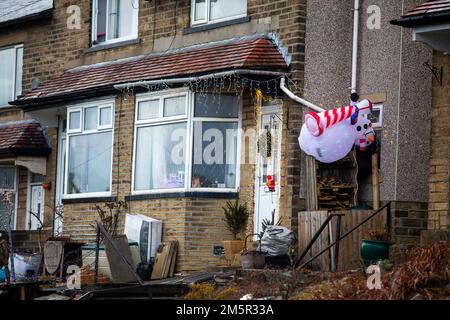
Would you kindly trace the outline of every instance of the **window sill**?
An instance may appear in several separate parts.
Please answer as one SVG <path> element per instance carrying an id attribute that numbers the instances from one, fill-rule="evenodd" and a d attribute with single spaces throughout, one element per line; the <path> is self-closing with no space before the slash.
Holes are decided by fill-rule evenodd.
<path id="1" fill-rule="evenodd" d="M 94 197 L 90 198 L 86 197 L 80 198 L 72 198 L 62 199 L 62 203 L 63 205 L 67 204 L 86 203 L 99 203 L 113 202 L 117 201 L 117 198 L 114 196 L 111 196 L 107 197 Z"/>
<path id="2" fill-rule="evenodd" d="M 112 49 L 115 48 L 131 45 L 141 44 L 143 40 L 139 39 L 133 39 L 131 40 L 126 40 L 114 43 L 104 44 L 99 44 L 86 49 L 84 51 L 85 54 L 95 52 Z"/>
<path id="3" fill-rule="evenodd" d="M 246 17 L 239 18 L 220 22 L 216 23 L 205 24 L 197 26 L 193 26 L 183 29 L 183 35 L 186 35 L 194 33 L 202 32 L 224 27 L 248 22 L 251 20 L 250 16 L 246 16 Z"/>
<path id="4" fill-rule="evenodd" d="M 125 197 L 126 201 L 152 200 L 156 199 L 179 198 L 199 198 L 222 199 L 237 199 L 240 193 L 237 192 L 178 192 L 174 193 L 151 194 L 135 195 L 130 195 Z"/>

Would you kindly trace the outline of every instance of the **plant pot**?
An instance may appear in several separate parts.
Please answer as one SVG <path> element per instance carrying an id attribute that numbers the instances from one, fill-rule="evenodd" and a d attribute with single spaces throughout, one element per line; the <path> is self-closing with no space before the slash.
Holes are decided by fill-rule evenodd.
<path id="1" fill-rule="evenodd" d="M 368 266 L 374 262 L 381 260 L 385 260 L 389 259 L 389 248 L 391 243 L 387 241 L 367 240 L 362 240 L 360 248 L 360 254 L 363 261 L 366 266 Z"/>
<path id="2" fill-rule="evenodd" d="M 225 259 L 230 262 L 234 261 L 235 254 L 239 254 L 243 250 L 244 244 L 245 243 L 241 240 L 224 240 L 222 242 L 224 249 Z"/>
<path id="3" fill-rule="evenodd" d="M 257 251 L 247 251 L 242 254 L 242 268 L 245 269 L 263 269 L 265 266 L 265 257 L 266 253 L 265 252 Z"/>

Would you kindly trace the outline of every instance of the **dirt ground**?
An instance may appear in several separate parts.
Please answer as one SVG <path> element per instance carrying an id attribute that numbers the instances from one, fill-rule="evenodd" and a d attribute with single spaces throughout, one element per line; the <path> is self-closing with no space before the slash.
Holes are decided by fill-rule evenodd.
<path id="1" fill-rule="evenodd" d="M 332 273 L 326 272 L 313 272 L 305 269 L 299 270 L 292 269 L 276 270 L 257 270 L 238 273 L 235 275 L 224 279 L 219 277 L 212 283 L 206 283 L 194 285 L 191 291 L 184 298 L 190 300 L 203 300 L 207 299 L 216 300 L 264 299 L 301 300 L 437 300 L 450 300 L 450 249 L 444 241 L 430 247 L 416 248 L 409 253 L 408 260 L 401 264 L 393 266 L 390 270 L 381 270 L 380 277 L 382 287 L 369 289 L 368 284 L 369 275 L 362 269 L 353 271 Z M 372 278 L 369 283 L 375 283 Z"/>

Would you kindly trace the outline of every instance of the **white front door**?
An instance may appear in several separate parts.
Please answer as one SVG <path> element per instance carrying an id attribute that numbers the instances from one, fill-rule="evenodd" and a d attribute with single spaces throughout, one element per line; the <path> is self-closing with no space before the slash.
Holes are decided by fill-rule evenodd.
<path id="1" fill-rule="evenodd" d="M 254 233 L 261 233 L 262 224 L 265 219 L 272 220 L 272 213 L 277 222 L 279 215 L 280 179 L 281 134 L 282 130 L 281 111 L 281 106 L 273 106 L 271 107 L 263 107 L 259 121 L 258 144 L 255 199 Z M 267 176 L 273 176 L 275 183 L 275 187 L 272 192 L 267 185 Z"/>
<path id="2" fill-rule="evenodd" d="M 30 207 L 29 226 L 29 230 L 36 230 L 41 227 L 41 223 L 44 223 L 43 219 L 44 203 L 44 190 L 42 185 L 31 185 L 30 188 L 31 196 Z"/>

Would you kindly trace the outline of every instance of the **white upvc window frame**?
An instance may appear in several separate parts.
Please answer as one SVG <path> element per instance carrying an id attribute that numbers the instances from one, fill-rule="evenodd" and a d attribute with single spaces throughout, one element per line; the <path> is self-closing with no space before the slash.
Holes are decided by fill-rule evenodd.
<path id="1" fill-rule="evenodd" d="M 247 8 L 245 13 L 237 15 L 226 17 L 219 19 L 211 21 L 210 18 L 210 1 L 212 0 L 205 0 L 205 19 L 201 20 L 195 20 L 195 0 L 191 0 L 191 26 L 195 26 L 213 24 L 231 20 L 242 18 L 247 16 L 248 15 L 248 0 L 244 0 L 247 2 L 246 4 Z"/>
<path id="2" fill-rule="evenodd" d="M 242 113 L 243 101 L 242 96 L 239 96 L 238 118 L 220 118 L 194 117 L 195 105 L 195 93 L 186 88 L 167 90 L 151 93 L 138 94 L 136 97 L 135 110 L 135 117 L 133 151 L 131 191 L 131 195 L 164 194 L 187 192 L 231 193 L 239 192 L 240 188 L 241 141 L 242 137 Z M 182 123 L 187 121 L 187 137 L 185 165 L 185 182 L 184 187 L 180 188 L 165 189 L 135 190 L 136 157 L 138 132 L 138 128 L 178 123 Z M 237 123 L 236 170 L 236 177 L 235 188 L 192 188 L 192 173 L 194 140 L 194 122 L 211 122 Z M 160 104 L 165 98 L 170 97 L 179 96 L 183 94 L 187 94 L 187 111 L 185 116 L 181 117 L 171 117 L 143 120 L 138 120 L 138 111 L 139 103 L 145 101 L 154 100 L 161 96 Z"/>
<path id="3" fill-rule="evenodd" d="M 383 127 L 383 112 L 384 107 L 383 103 L 377 103 L 373 105 L 373 111 L 375 111 L 375 110 L 380 112 L 378 122 L 374 123 L 372 123 L 372 127 L 375 129 L 382 129 Z M 367 117 L 368 119 L 368 114 Z"/>
<path id="4" fill-rule="evenodd" d="M 64 188 L 62 196 L 62 199 L 76 199 L 85 198 L 108 197 L 112 196 L 112 174 L 114 150 L 114 119 L 115 101 L 114 97 L 109 99 L 99 100 L 94 100 L 92 101 L 67 107 L 67 122 L 66 145 L 66 154 L 64 166 L 65 166 L 64 173 Z M 111 131 L 111 157 L 110 178 L 109 187 L 110 191 L 106 192 L 95 192 L 72 194 L 68 194 L 68 190 L 69 160 L 70 156 L 69 152 L 70 148 L 70 139 L 73 137 L 98 133 L 108 132 Z M 101 108 L 111 107 L 111 126 L 100 127 L 100 118 L 97 119 L 97 129 L 93 130 L 84 130 L 84 117 L 85 109 L 91 107 L 97 107 L 97 117 L 99 117 Z M 70 130 L 70 113 L 81 111 L 80 112 L 80 130 Z"/>
<path id="5" fill-rule="evenodd" d="M 22 94 L 23 69 L 23 54 L 24 46 L 23 44 L 19 44 L 17 45 L 2 47 L 1 46 L 0 51 L 7 50 L 14 50 L 15 52 L 14 59 L 13 63 L 15 68 L 13 77 L 12 82 L 12 92 L 10 100 L 12 101 L 16 99 L 18 96 Z M 17 77 L 18 77 L 17 73 L 18 65 L 17 66 L 18 60 L 17 58 L 18 54 L 18 50 L 22 48 L 22 59 L 21 64 L 22 66 L 20 83 L 17 83 Z M 4 105 L 0 105 L 0 109 L 6 107 L 10 107 L 9 103 Z"/>
<path id="6" fill-rule="evenodd" d="M 93 47 L 111 44 L 123 42 L 123 41 L 134 40 L 138 38 L 139 28 L 139 10 L 140 12 L 139 4 L 139 0 L 129 0 L 136 4 L 137 4 L 137 12 L 135 17 L 130 17 L 131 21 L 133 30 L 133 34 L 128 36 L 116 38 L 117 39 L 109 39 L 108 32 L 109 18 L 109 14 L 106 15 L 106 22 L 105 41 L 97 43 L 98 15 L 98 0 L 92 0 L 92 19 L 91 36 L 92 42 L 91 46 Z M 107 6 L 106 12 L 109 12 L 109 1 L 107 1 L 106 8 Z"/>

